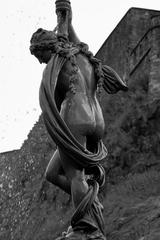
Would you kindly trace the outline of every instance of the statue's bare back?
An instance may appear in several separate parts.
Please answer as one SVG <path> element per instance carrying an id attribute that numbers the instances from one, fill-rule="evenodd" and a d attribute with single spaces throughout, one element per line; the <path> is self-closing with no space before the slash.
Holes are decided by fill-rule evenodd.
<path id="1" fill-rule="evenodd" d="M 69 82 L 68 80 L 72 73 L 72 66 L 69 60 L 66 62 L 61 70 L 58 80 L 57 84 L 61 86 L 58 91 L 63 88 L 66 92 L 63 95 L 65 96 L 61 103 L 60 114 L 72 133 L 77 139 L 78 141 L 86 147 L 86 143 L 88 138 L 92 137 L 92 143 L 94 138 L 95 143 L 102 138 L 105 126 L 102 112 L 98 101 L 96 95 L 97 83 L 94 75 L 94 71 L 93 67 L 86 57 L 80 54 L 76 57 L 77 63 L 77 68 L 78 66 L 76 77 L 74 83 L 75 93 L 70 93 Z M 58 94 L 61 95 L 60 91 Z"/>

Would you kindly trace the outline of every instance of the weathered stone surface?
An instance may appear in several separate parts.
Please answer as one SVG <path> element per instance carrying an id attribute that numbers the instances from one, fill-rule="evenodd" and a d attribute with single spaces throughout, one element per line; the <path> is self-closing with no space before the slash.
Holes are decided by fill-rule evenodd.
<path id="1" fill-rule="evenodd" d="M 131 8 L 122 19 L 117 26 L 106 40 L 98 52 L 97 56 L 102 59 L 103 63 L 107 64 L 114 68 L 118 72 L 122 78 L 126 79 L 130 88 L 137 87 L 141 87 L 141 79 L 146 78 L 145 82 L 148 89 L 148 93 L 151 99 L 159 99 L 160 90 L 159 71 L 160 67 L 159 62 L 159 54 L 160 50 L 159 46 L 160 40 L 159 41 L 160 29 L 160 13 L 159 11 L 144 9 L 135 8 Z"/>

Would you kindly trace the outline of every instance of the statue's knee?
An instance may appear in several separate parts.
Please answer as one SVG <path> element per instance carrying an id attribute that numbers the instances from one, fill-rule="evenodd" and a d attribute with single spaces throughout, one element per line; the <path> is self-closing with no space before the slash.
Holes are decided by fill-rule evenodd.
<path id="1" fill-rule="evenodd" d="M 88 190 L 88 185 L 86 181 L 85 176 L 83 172 L 77 171 L 75 176 L 72 178 L 72 183 L 71 181 L 72 185 L 72 189 L 73 189 L 77 192 L 85 192 L 85 194 Z"/>

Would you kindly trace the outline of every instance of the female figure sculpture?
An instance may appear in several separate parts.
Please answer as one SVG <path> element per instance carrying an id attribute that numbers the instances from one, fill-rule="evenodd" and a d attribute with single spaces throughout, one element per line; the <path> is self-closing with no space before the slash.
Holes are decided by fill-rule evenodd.
<path id="1" fill-rule="evenodd" d="M 46 170 L 46 176 L 47 180 L 58 186 L 63 190 L 72 196 L 75 212 L 72 218 L 71 223 L 73 231 L 68 236 L 76 232 L 80 231 L 84 233 L 95 233 L 99 234 L 99 239 L 104 239 L 102 208 L 97 196 L 99 187 L 104 184 L 104 171 L 99 162 L 107 156 L 107 151 L 102 141 L 105 127 L 102 111 L 96 96 L 97 92 L 103 87 L 109 93 L 115 93 L 119 90 L 127 90 L 126 86 L 114 70 L 107 66 L 102 66 L 101 62 L 93 57 L 86 44 L 80 42 L 76 34 L 72 25 L 72 16 L 70 2 L 66 0 L 58 0 L 56 3 L 56 11 L 58 18 L 58 23 L 57 32 L 38 29 L 33 35 L 31 39 L 31 53 L 37 57 L 40 63 L 46 63 L 47 65 L 44 71 L 40 89 L 40 102 L 46 127 L 53 141 L 57 144 L 57 148 Z"/>

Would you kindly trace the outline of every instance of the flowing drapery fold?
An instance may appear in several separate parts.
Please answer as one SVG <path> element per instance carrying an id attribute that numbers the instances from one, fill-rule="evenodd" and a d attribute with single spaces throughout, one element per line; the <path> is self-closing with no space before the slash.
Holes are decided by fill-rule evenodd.
<path id="1" fill-rule="evenodd" d="M 61 69 L 66 59 L 62 57 L 57 54 L 55 54 L 47 65 L 47 66 L 43 74 L 43 77 L 40 89 L 40 104 L 43 112 L 44 120 L 47 129 L 52 139 L 65 154 L 71 159 L 79 166 L 85 168 L 91 167 L 96 165 L 107 156 L 107 152 L 106 148 L 101 139 L 98 144 L 98 149 L 96 153 L 92 153 L 82 146 L 75 138 L 64 121 L 61 117 L 56 105 L 55 98 L 55 92 L 58 76 Z"/>

